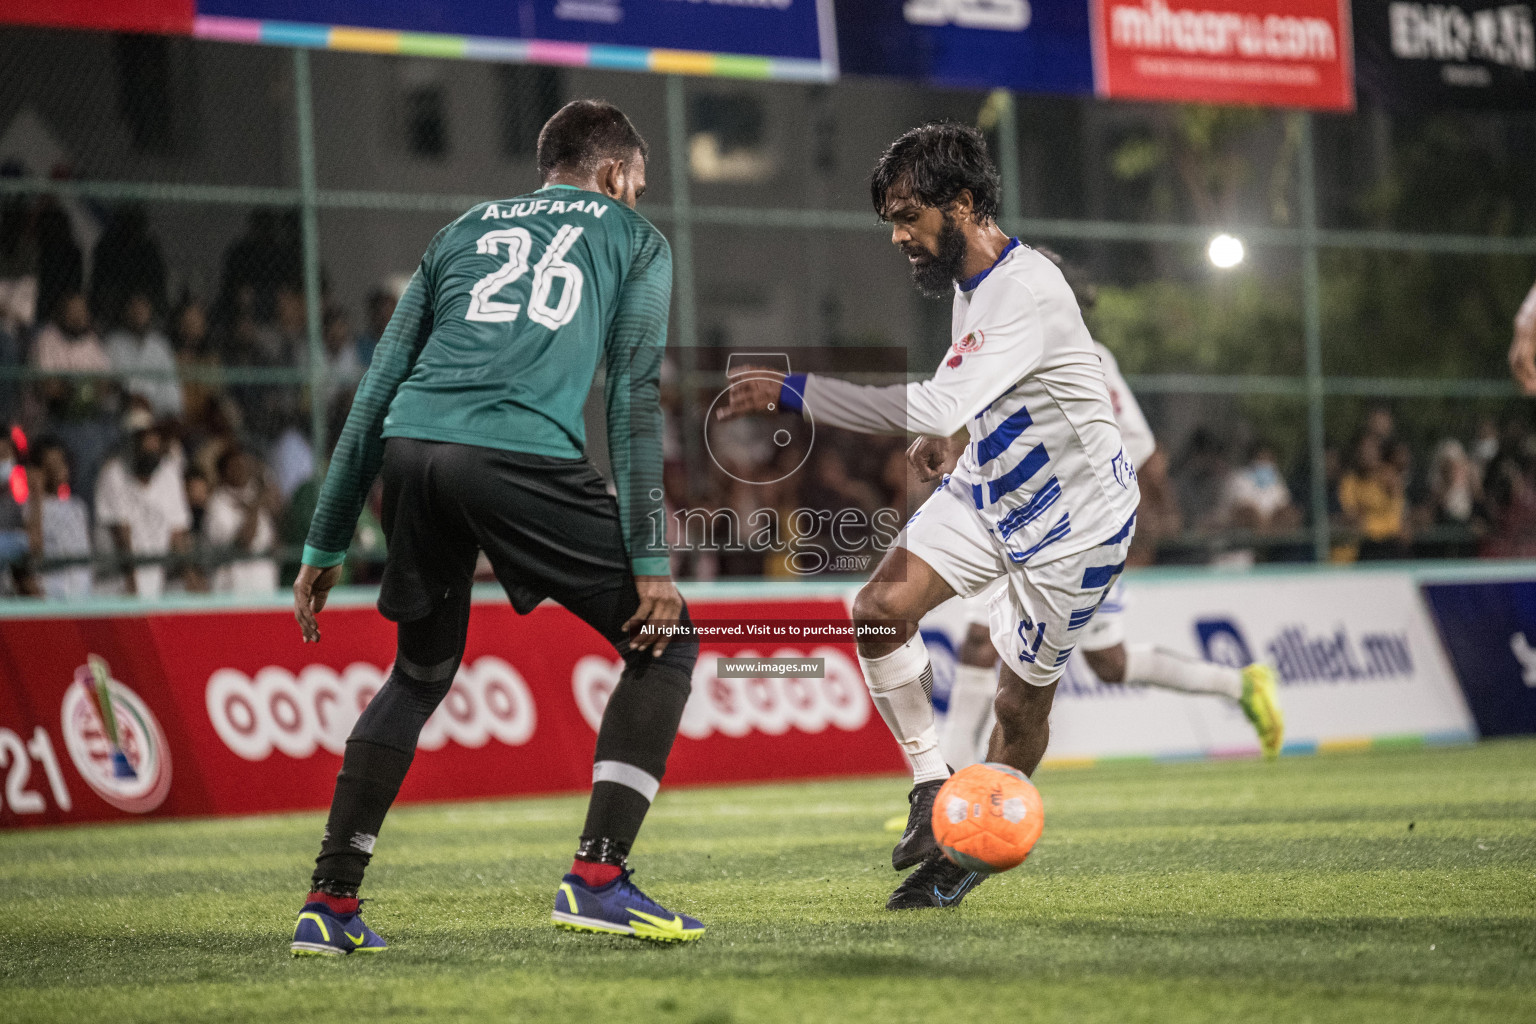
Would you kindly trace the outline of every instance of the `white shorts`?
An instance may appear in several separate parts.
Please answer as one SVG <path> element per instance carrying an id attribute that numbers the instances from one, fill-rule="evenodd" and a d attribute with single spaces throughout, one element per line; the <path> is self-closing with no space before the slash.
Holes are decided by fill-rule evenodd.
<path id="1" fill-rule="evenodd" d="M 1028 683 L 1044 686 L 1055 682 L 1122 571 L 1133 532 L 1134 517 L 1112 542 L 1031 566 L 1014 564 L 974 510 L 945 487 L 935 492 L 909 521 L 895 542 L 926 562 L 962 598 L 976 598 L 986 592 L 988 632 L 1005 666 Z M 1108 642 L 1097 636 L 1093 650 L 1114 645 L 1118 638 Z"/>
<path id="2" fill-rule="evenodd" d="M 1124 612 L 1128 602 L 1126 589 L 1122 578 L 1117 578 L 1087 625 L 1081 628 L 1076 647 L 1087 652 L 1096 652 L 1119 646 L 1125 642 Z M 999 579 L 972 597 L 954 599 L 961 602 L 965 625 L 989 626 L 989 600 L 1006 586 L 1004 580 Z"/>

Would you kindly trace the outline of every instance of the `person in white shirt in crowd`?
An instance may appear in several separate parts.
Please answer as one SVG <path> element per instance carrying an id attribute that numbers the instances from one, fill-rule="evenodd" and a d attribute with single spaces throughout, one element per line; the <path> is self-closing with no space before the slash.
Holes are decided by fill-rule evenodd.
<path id="1" fill-rule="evenodd" d="M 149 599 L 158 598 L 166 587 L 165 557 L 173 553 L 184 554 L 190 550 L 190 516 L 182 479 L 183 463 L 145 411 L 140 408 L 125 419 L 125 431 L 131 436 L 127 453 L 105 463 L 97 484 L 95 502 L 99 547 L 116 554 L 123 576 L 104 582 L 102 592 L 126 593 Z M 149 564 L 138 564 L 140 560 L 154 560 Z"/>
<path id="2" fill-rule="evenodd" d="M 1262 535 L 1279 534 L 1299 530 L 1302 522 L 1301 512 L 1294 504 L 1288 487 L 1278 467 L 1273 449 L 1266 443 L 1258 442 L 1252 445 L 1247 463 L 1231 473 L 1224 488 L 1222 517 L 1227 527 Z M 1229 567 L 1250 568 L 1257 560 L 1257 551 L 1250 546 L 1225 553 L 1218 563 Z"/>
<path id="3" fill-rule="evenodd" d="M 1265 533 L 1278 528 L 1292 528 L 1297 514 L 1287 485 L 1278 467 L 1273 449 L 1267 444 L 1260 442 L 1252 446 L 1247 464 L 1234 472 L 1228 482 L 1226 496 L 1229 517 L 1236 526 Z"/>
<path id="4" fill-rule="evenodd" d="M 99 339 L 92 329 L 90 311 L 84 295 L 76 289 L 63 294 L 57 302 L 52 319 L 39 330 L 33 341 L 32 362 L 39 370 L 70 372 L 106 372 L 113 369 Z"/>
<path id="5" fill-rule="evenodd" d="M 1424 514 L 1425 526 L 1470 526 L 1482 500 L 1481 483 L 1475 464 L 1460 441 L 1454 438 L 1446 438 L 1438 444 L 1431 462 L 1429 500 Z"/>
<path id="6" fill-rule="evenodd" d="M 219 484 L 209 497 L 203 524 L 204 537 L 218 559 L 212 577 L 212 590 L 219 593 L 268 594 L 278 590 L 279 568 L 273 554 L 277 541 L 274 512 L 280 501 L 272 484 L 263 479 L 262 468 L 253 455 L 239 447 L 230 447 L 218 459 Z M 222 560 L 236 553 L 247 556 L 228 561 Z"/>
<path id="7" fill-rule="evenodd" d="M 84 500 L 71 493 L 69 457 L 62 443 L 52 438 L 42 438 L 34 446 L 38 486 L 32 491 L 27 512 L 27 526 L 34 560 L 89 558 L 93 551 L 88 510 Z M 42 595 L 49 600 L 80 600 L 92 594 L 92 565 L 85 563 L 45 569 L 38 574 Z"/>
<path id="8" fill-rule="evenodd" d="M 356 339 L 352 332 L 349 319 L 346 313 L 337 308 L 326 311 L 324 322 L 323 337 L 326 355 L 326 409 L 331 409 L 339 396 L 350 396 L 361 379 L 366 367 L 359 357 Z"/>
<path id="9" fill-rule="evenodd" d="M 290 501 L 297 490 L 316 473 L 315 454 L 303 425 L 295 421 L 290 421 L 267 452 L 267 462 L 284 503 Z"/>
<path id="10" fill-rule="evenodd" d="M 115 328 L 106 338 L 106 353 L 114 370 L 125 374 L 145 374 L 127 378 L 123 385 L 126 393 L 144 398 L 157 418 L 181 418 L 184 409 L 181 385 L 175 374 L 177 363 L 168 339 L 154 324 L 155 311 L 151 299 L 142 292 L 133 292 L 127 297 Z"/>

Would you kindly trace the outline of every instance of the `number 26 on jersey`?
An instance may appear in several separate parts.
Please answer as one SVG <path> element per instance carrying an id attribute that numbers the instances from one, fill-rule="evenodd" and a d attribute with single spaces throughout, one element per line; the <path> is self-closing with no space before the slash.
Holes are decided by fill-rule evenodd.
<path id="1" fill-rule="evenodd" d="M 566 255 L 582 233 L 583 227 L 565 223 L 561 227 L 533 268 L 533 278 L 527 300 L 526 316 L 553 331 L 571 321 L 579 308 L 584 277 L 580 267 L 565 260 Z M 472 288 L 466 320 L 505 323 L 516 321 L 524 310 L 519 303 L 499 300 L 495 297 L 505 288 L 522 278 L 528 269 L 534 240 L 523 226 L 491 230 L 476 241 L 476 252 L 494 256 L 504 247 L 507 259 L 498 269 L 478 280 Z M 550 297 L 558 282 L 561 286 L 558 301 L 551 306 Z"/>

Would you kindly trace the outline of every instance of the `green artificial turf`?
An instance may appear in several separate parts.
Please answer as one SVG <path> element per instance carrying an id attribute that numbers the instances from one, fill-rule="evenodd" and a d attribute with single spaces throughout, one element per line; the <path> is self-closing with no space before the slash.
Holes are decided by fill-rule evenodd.
<path id="1" fill-rule="evenodd" d="M 385 825 L 367 887 L 367 919 L 393 946 L 375 957 L 291 960 L 286 946 L 322 821 L 319 815 L 71 828 L 0 835 L 0 1021 L 568 1020 L 585 1022 L 1064 1021 L 1508 1021 L 1536 1019 L 1536 741 L 1501 741 L 1466 747 L 1287 758 L 1275 763 L 1123 764 L 1039 773 L 1048 818 L 1043 839 L 1024 867 L 986 882 L 958 910 L 887 913 L 882 904 L 896 880 L 882 823 L 906 806 L 901 779 L 665 792 L 633 857 L 637 881 L 666 906 L 700 916 L 710 929 L 701 942 L 675 947 L 558 932 L 547 921 L 555 886 L 572 850 L 583 803 L 571 798 L 400 808 Z"/>

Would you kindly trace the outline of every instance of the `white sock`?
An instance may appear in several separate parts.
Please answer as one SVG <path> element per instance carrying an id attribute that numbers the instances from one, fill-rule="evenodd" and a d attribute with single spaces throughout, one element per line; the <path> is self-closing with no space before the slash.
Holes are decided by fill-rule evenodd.
<path id="1" fill-rule="evenodd" d="M 1126 649 L 1126 682 L 1135 685 L 1152 686 L 1183 692 L 1221 695 L 1235 701 L 1241 698 L 1243 691 L 1243 678 L 1240 670 L 1192 658 L 1147 644 L 1127 644 Z"/>
<path id="2" fill-rule="evenodd" d="M 926 649 L 919 634 L 914 633 L 913 637 L 890 654 L 874 659 L 859 658 L 873 702 L 893 735 L 912 763 L 915 783 L 947 778 L 949 772 L 938 743 L 934 712 L 931 701 L 932 671 Z"/>
<path id="3" fill-rule="evenodd" d="M 948 709 L 939 745 L 948 763 L 957 769 L 984 760 L 989 736 L 987 726 L 997 685 L 997 671 L 995 667 L 984 668 L 960 663 L 956 668 Z"/>

